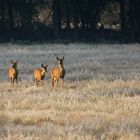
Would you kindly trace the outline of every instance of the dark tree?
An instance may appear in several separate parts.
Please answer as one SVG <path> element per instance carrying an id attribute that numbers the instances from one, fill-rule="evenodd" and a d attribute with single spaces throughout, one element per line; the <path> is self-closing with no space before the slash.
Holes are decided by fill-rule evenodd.
<path id="1" fill-rule="evenodd" d="M 54 34 L 56 38 L 59 36 L 59 33 L 61 29 L 61 19 L 60 6 L 60 0 L 53 0 L 53 24 Z"/>
<path id="2" fill-rule="evenodd" d="M 66 17 L 66 29 L 70 30 L 70 0 L 63 0 L 65 1 L 65 5 Z"/>
<path id="3" fill-rule="evenodd" d="M 13 30 L 14 24 L 14 20 L 13 11 L 14 1 L 12 0 L 7 0 L 8 16 L 9 18 L 9 26 L 10 30 Z"/>
<path id="4" fill-rule="evenodd" d="M 78 29 L 79 15 L 79 0 L 75 0 L 77 1 L 73 0 L 73 14 L 74 28 L 76 32 Z"/>
<path id="5" fill-rule="evenodd" d="M 116 31 L 119 33 L 123 32 L 123 34 L 128 33 L 127 37 L 131 35 L 133 39 L 138 39 L 140 34 L 140 15 L 139 17 L 140 9 L 140 0 L 0 0 L 0 29 L 1 35 L 3 34 L 7 35 L 7 31 L 9 36 L 12 35 L 13 31 L 16 31 L 17 35 L 23 35 L 23 36 L 29 32 L 33 34 L 37 37 L 41 35 L 43 30 L 43 34 L 48 34 L 50 39 L 50 32 L 53 38 L 53 34 L 57 38 L 64 37 L 62 36 L 66 35 L 68 39 L 72 37 L 78 39 L 82 37 L 89 38 L 95 34 L 102 35 L 106 35 L 103 33 L 111 33 L 117 34 Z M 98 21 L 101 27 L 97 28 Z M 28 37 L 30 37 L 30 33 Z"/>
<path id="6" fill-rule="evenodd" d="M 4 28 L 5 18 L 5 1 L 3 0 L 1 2 L 1 7 L 0 5 L 1 11 L 1 30 L 5 29 Z"/>
<path id="7" fill-rule="evenodd" d="M 81 28 L 84 32 L 85 28 L 85 25 L 86 21 L 84 20 L 86 20 L 85 16 L 86 18 L 85 9 L 85 0 L 81 0 L 81 4 L 79 5 L 80 7 L 80 17 L 82 25 L 81 24 Z"/>
<path id="8" fill-rule="evenodd" d="M 120 0 L 120 13 L 121 27 L 121 31 L 124 31 L 125 29 L 125 1 L 124 0 Z"/>
<path id="9" fill-rule="evenodd" d="M 31 30 L 32 22 L 32 11 L 33 5 L 32 4 L 32 0 L 28 0 L 28 26 L 29 30 Z"/>

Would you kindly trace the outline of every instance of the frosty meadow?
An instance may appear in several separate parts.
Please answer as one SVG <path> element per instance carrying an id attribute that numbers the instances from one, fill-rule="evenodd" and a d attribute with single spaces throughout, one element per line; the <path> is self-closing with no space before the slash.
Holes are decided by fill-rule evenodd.
<path id="1" fill-rule="evenodd" d="M 59 140 L 119 140 L 140 140 L 140 44 L 60 44 L 41 44 L 25 45 L 18 44 L 6 43 L 4 44 L 0 44 L 0 118 L 0 140 L 8 139 L 13 140 Z M 65 82 L 63 88 L 61 85 L 61 80 L 56 90 L 52 90 L 52 84 L 49 72 L 53 68 L 57 69 L 58 67 L 56 56 L 65 56 L 64 62 L 65 72 Z M 34 68 L 39 68 L 41 64 L 48 64 L 46 76 L 44 78 L 44 84 L 38 87 L 35 85 L 33 72 Z M 8 70 L 10 66 L 9 61 L 12 60 L 19 60 L 17 67 L 19 75 L 18 76 L 18 84 L 11 85 L 8 79 Z M 54 73 L 59 73 L 58 71 Z"/>

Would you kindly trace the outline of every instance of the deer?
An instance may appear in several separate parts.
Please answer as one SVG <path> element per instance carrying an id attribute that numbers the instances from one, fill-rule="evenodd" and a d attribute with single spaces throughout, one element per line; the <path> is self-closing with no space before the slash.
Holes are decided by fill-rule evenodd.
<path id="1" fill-rule="evenodd" d="M 11 60 L 10 59 L 10 63 L 12 64 L 12 67 L 9 68 L 9 78 L 12 84 L 14 84 L 15 79 L 17 84 L 18 82 L 18 72 L 17 65 L 19 61 L 17 59 L 15 62 Z"/>
<path id="2" fill-rule="evenodd" d="M 62 59 L 58 58 L 58 57 L 57 55 L 56 59 L 58 62 L 58 66 L 56 68 L 52 68 L 50 71 L 50 75 L 53 89 L 55 86 L 55 82 L 57 82 L 57 87 L 58 85 L 59 79 L 63 79 L 62 80 L 64 86 L 64 84 L 65 70 L 63 65 L 64 57 L 64 55 Z"/>
<path id="3" fill-rule="evenodd" d="M 35 68 L 34 71 L 34 77 L 37 87 L 39 84 L 39 83 L 43 81 L 45 77 L 47 70 L 48 65 L 45 65 L 45 67 L 42 63 L 41 65 L 41 69 L 39 68 Z"/>

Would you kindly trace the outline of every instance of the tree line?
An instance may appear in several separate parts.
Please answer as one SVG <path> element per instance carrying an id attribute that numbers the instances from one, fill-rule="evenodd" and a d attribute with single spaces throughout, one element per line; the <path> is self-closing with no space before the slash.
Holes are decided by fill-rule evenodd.
<path id="1" fill-rule="evenodd" d="M 71 35 L 73 33 L 75 34 L 88 33 L 90 32 L 89 36 L 95 33 L 109 31 L 109 30 L 118 32 L 123 33 L 129 33 L 135 40 L 140 33 L 140 18 L 139 14 L 140 10 L 140 0 L 0 0 L 0 29 L 1 35 L 4 34 L 11 33 L 20 34 L 24 34 L 28 33 L 35 34 L 45 33 L 51 36 L 51 37 L 55 37 L 59 38 L 60 35 L 65 32 L 67 36 Z"/>

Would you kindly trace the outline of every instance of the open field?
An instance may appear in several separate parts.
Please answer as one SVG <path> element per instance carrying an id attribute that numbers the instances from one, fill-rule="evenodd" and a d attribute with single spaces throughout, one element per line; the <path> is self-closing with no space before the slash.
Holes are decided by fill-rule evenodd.
<path id="1" fill-rule="evenodd" d="M 140 140 L 140 44 L 129 44 L 125 45 L 115 44 L 110 45 L 106 44 L 69 44 L 65 45 L 49 44 L 21 45 L 20 44 L 8 44 L 0 44 L 0 125 L 0 140 L 78 140 Z M 56 91 L 52 90 L 49 75 L 49 69 L 57 65 L 56 56 L 65 56 L 64 65 L 66 71 L 66 75 L 64 88 L 61 87 L 60 83 Z M 33 69 L 40 66 L 41 63 L 48 64 L 48 72 L 43 86 L 37 87 L 33 81 Z M 18 59 L 19 61 L 18 67 L 19 71 L 19 84 L 12 86 L 8 81 L 7 71 L 10 66 L 9 60 L 14 60 Z"/>

